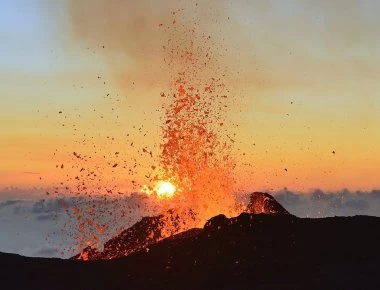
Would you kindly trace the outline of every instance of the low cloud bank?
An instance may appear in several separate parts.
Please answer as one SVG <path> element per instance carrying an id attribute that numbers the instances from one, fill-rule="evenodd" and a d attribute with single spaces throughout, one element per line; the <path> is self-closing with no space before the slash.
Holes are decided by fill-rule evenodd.
<path id="1" fill-rule="evenodd" d="M 338 216 L 367 215 L 380 216 L 380 190 L 364 191 L 350 191 L 346 189 L 334 192 L 323 191 L 318 189 L 310 193 L 294 192 L 284 189 L 284 190 L 272 193 L 281 204 L 292 213 L 301 217 L 315 217 Z"/>
<path id="2" fill-rule="evenodd" d="M 345 189 L 338 191 L 325 191 L 318 189 L 308 193 L 291 191 L 285 188 L 276 192 L 269 192 L 290 212 L 301 217 L 349 216 L 356 215 L 367 215 L 380 216 L 380 190 L 362 191 L 352 191 Z M 65 212 L 65 210 L 73 206 L 85 205 L 92 200 L 88 198 L 68 198 L 30 199 L 9 199 L 0 201 L 0 217 L 7 218 L 11 214 L 28 216 L 36 221 L 58 220 Z M 134 209 L 138 209 L 139 215 L 143 215 L 146 202 L 144 196 L 137 194 L 133 194 L 130 196 L 125 196 L 118 199 L 118 204 Z M 7 194 L 11 191 L 7 189 Z M 109 204 L 113 203 L 110 199 Z M 17 193 L 20 190 L 16 189 Z"/>

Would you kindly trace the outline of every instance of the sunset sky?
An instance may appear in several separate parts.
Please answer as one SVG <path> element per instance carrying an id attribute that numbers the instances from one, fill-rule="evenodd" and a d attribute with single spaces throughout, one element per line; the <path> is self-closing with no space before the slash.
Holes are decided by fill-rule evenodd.
<path id="1" fill-rule="evenodd" d="M 88 156 L 96 152 L 91 162 L 101 165 L 105 183 L 116 182 L 122 189 L 131 178 L 143 183 L 145 170 L 155 162 L 128 147 L 132 141 L 137 146 L 152 148 L 155 157 L 159 154 L 161 105 L 160 92 L 166 89 L 171 80 L 163 65 L 162 47 L 165 43 L 164 30 L 159 27 L 171 22 L 171 12 L 183 8 L 178 20 L 190 27 L 198 21 L 197 29 L 212 36 L 220 63 L 228 73 L 227 83 L 233 102 L 227 117 L 235 126 L 231 125 L 231 132 L 235 134 L 233 153 L 236 163 L 236 190 L 240 191 L 288 189 L 307 192 L 313 189 L 336 190 L 347 188 L 351 190 L 368 190 L 380 188 L 380 24 L 380 1 L 217 1 L 165 1 L 69 0 L 59 1 L 37 0 L 1 0 L 0 8 L 0 188 L 13 186 L 23 188 L 55 186 L 71 169 L 66 167 L 71 161 L 73 150 Z M 127 163 L 137 158 L 139 166 L 135 177 L 131 177 L 121 171 L 113 172 L 105 168 L 116 150 Z M 65 164 L 65 175 L 56 165 Z"/>

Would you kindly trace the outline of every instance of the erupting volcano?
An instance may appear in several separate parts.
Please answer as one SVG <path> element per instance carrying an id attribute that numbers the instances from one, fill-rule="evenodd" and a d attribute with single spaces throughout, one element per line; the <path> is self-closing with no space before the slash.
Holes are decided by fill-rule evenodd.
<path id="1" fill-rule="evenodd" d="M 378 79 L 380 63 L 379 20 L 380 1 L 312 1 L 140 0 L 73 0 L 55 1 L 5 0 L 0 3 L 2 46 L 0 74 L 1 90 L 5 105 L 0 106 L 2 131 L 0 158 L 0 225 L 0 289 L 81 289 L 342 289 L 380 289 L 378 274 L 380 267 L 380 194 L 378 173 L 380 169 L 379 144 L 380 104 Z"/>
<path id="2" fill-rule="evenodd" d="M 144 176 L 149 180 L 143 184 L 132 180 L 133 185 L 139 193 L 149 198 L 143 209 L 153 215 L 160 215 L 160 239 L 190 229 L 203 226 L 210 217 L 223 213 L 229 216 L 235 216 L 242 211 L 242 206 L 235 201 L 233 172 L 235 165 L 232 150 L 235 135 L 231 128 L 228 113 L 234 101 L 226 82 L 226 71 L 219 60 L 224 49 L 211 35 L 203 33 L 197 20 L 191 25 L 180 21 L 185 12 L 180 10 L 172 13 L 170 22 L 158 25 L 166 39 L 162 41 L 162 70 L 168 74 L 167 85 L 158 96 L 161 104 L 161 140 L 157 147 L 159 156 Z M 89 156 L 74 152 L 72 157 L 80 175 L 70 178 L 76 184 L 74 188 L 66 187 L 65 192 L 76 192 L 80 197 L 85 196 L 95 200 L 87 206 L 80 201 L 80 205 L 74 207 L 73 212 L 68 211 L 77 226 L 78 244 L 79 248 L 97 249 L 110 236 L 121 233 L 126 227 L 118 220 L 118 215 L 125 217 L 129 213 L 133 215 L 134 209 L 124 209 L 115 201 L 115 212 L 110 212 L 106 219 L 98 220 L 98 216 L 108 213 L 109 209 L 101 204 L 103 199 L 106 205 L 115 192 L 123 194 L 124 190 L 112 185 L 103 185 L 102 177 L 98 177 L 100 166 L 93 169 L 88 167 Z M 134 171 L 138 164 L 134 159 L 134 166 L 127 171 L 136 179 L 141 180 L 141 176 L 134 176 Z M 122 166 L 117 162 L 107 162 L 112 168 L 112 173 Z M 154 153 L 145 146 L 141 153 L 153 158 Z M 121 152 L 116 152 L 114 157 L 123 158 Z M 123 168 L 128 169 L 131 165 L 125 161 Z M 95 188 L 91 185 L 97 180 Z M 133 148 L 133 139 L 129 146 Z M 115 221 L 119 226 L 115 229 Z"/>

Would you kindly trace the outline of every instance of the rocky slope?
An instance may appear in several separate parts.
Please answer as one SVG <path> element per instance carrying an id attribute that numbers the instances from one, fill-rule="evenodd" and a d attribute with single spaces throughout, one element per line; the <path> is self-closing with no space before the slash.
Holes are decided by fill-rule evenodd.
<path id="1" fill-rule="evenodd" d="M 82 260 L 94 260 L 119 258 L 130 254 L 136 251 L 147 248 L 148 246 L 161 240 L 166 236 L 162 232 L 164 225 L 164 216 L 160 215 L 161 216 L 149 217 L 145 217 L 141 220 L 115 237 L 111 239 L 104 244 L 104 249 L 101 253 L 96 249 L 89 247 L 83 249 L 81 253 L 76 255 L 71 259 Z M 257 214 L 261 213 L 270 214 L 289 214 L 272 196 L 266 193 L 256 192 L 250 194 L 250 200 L 245 212 Z M 170 233 L 173 235 L 178 233 L 175 226 Z"/>
<path id="2" fill-rule="evenodd" d="M 262 213 L 269 214 L 283 214 L 288 215 L 289 213 L 282 205 L 275 200 L 275 198 L 267 193 L 257 192 L 253 192 L 255 193 L 250 194 L 250 200 L 246 211 L 249 213 L 258 214 Z"/>

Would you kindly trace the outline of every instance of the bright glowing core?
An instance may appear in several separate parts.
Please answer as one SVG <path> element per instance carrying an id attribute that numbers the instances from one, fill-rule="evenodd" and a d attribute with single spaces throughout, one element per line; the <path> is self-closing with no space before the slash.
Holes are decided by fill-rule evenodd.
<path id="1" fill-rule="evenodd" d="M 176 190 L 175 184 L 174 186 L 171 182 L 165 181 L 160 181 L 155 185 L 154 189 L 157 194 L 158 197 L 161 198 L 172 198 Z"/>

